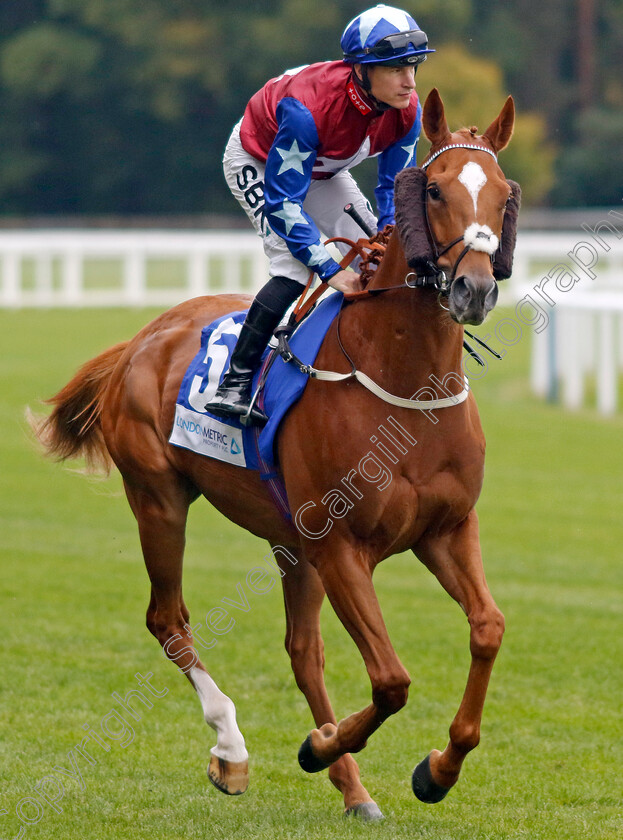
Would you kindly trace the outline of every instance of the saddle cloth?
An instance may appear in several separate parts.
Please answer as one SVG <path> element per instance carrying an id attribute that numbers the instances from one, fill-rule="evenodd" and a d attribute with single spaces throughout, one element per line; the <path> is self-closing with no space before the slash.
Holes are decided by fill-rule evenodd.
<path id="1" fill-rule="evenodd" d="M 275 446 L 278 429 L 289 408 L 301 397 L 309 378 L 291 364 L 287 364 L 277 355 L 270 365 L 265 384 L 258 398 L 258 403 L 268 416 L 270 421 L 263 427 L 243 427 L 238 418 L 217 417 L 206 412 L 204 406 L 213 396 L 229 365 L 229 361 L 247 311 L 238 311 L 224 315 L 202 329 L 199 351 L 187 369 L 181 384 L 176 404 L 174 423 L 169 439 L 171 444 L 245 468 L 259 471 L 261 478 L 272 482 L 279 478 Z M 313 364 L 328 329 L 338 312 L 342 302 L 342 293 L 332 293 L 315 308 L 299 326 L 290 339 L 291 349 L 305 364 Z M 267 363 L 272 349 L 268 348 L 263 358 L 262 366 L 255 374 L 253 386 L 254 391 L 260 375 Z"/>

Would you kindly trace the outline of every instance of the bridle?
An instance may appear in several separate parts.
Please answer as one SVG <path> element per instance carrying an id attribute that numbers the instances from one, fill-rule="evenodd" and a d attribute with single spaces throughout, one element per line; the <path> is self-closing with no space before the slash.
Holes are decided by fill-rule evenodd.
<path id="1" fill-rule="evenodd" d="M 445 245 L 440 246 L 433 234 L 428 215 L 428 201 L 424 200 L 425 214 L 429 238 L 433 246 L 435 254 L 434 259 L 427 261 L 424 272 L 410 272 L 405 279 L 406 284 L 415 287 L 431 287 L 437 289 L 442 296 L 448 296 L 453 282 L 456 278 L 459 265 L 465 256 L 474 248 L 473 244 L 466 244 L 453 265 L 449 279 L 444 270 L 439 268 L 437 261 L 455 246 L 464 240 L 464 234 L 460 235 Z M 497 155 L 490 149 L 482 145 L 463 143 L 444 145 L 422 163 L 421 167 L 424 171 L 435 159 L 448 150 L 459 148 L 481 151 L 491 155 L 497 163 Z M 409 277 L 414 277 L 413 283 L 408 282 Z M 493 263 L 493 254 L 490 259 Z"/>

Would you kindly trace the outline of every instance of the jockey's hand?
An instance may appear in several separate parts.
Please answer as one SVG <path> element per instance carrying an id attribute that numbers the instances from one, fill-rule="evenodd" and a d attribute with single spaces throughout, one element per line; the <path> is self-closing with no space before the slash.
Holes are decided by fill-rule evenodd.
<path id="1" fill-rule="evenodd" d="M 362 290 L 361 289 L 360 275 L 350 270 L 341 270 L 333 276 L 327 281 L 328 285 L 335 289 L 344 293 L 349 293 Z"/>

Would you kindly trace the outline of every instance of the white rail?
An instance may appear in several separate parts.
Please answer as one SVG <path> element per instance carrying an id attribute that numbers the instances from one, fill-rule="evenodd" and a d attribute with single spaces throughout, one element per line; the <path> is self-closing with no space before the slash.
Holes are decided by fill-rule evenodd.
<path id="1" fill-rule="evenodd" d="M 140 305 L 169 305 L 197 295 L 222 291 L 257 291 L 267 279 L 267 264 L 259 239 L 253 232 L 144 230 L 6 230 L 0 232 L 0 307 Z M 591 253 L 577 249 L 583 236 L 571 233 L 526 233 L 519 235 L 513 278 L 500 285 L 502 300 L 517 300 L 518 291 L 533 283 L 576 250 L 576 255 L 590 263 Z M 623 242 L 607 233 L 599 237 L 611 247 L 607 254 L 597 244 L 593 245 L 599 253 L 599 287 L 623 287 Z M 595 243 L 588 234 L 583 238 Z"/>
<path id="2" fill-rule="evenodd" d="M 578 410 L 593 402 L 601 414 L 613 415 L 619 407 L 619 379 L 623 368 L 623 217 L 619 214 L 604 221 L 601 228 L 578 233 L 520 234 L 518 241 L 512 290 L 518 321 L 521 304 L 533 317 L 531 384 L 534 393 L 551 401 L 559 401 L 570 410 Z"/>
<path id="3" fill-rule="evenodd" d="M 0 232 L 0 308 L 38 307 L 169 306 L 195 296 L 212 293 L 246 291 L 253 294 L 268 280 L 268 267 L 259 238 L 252 232 L 204 231 L 24 230 Z M 561 399 L 566 408 L 577 409 L 585 404 L 588 392 L 595 391 L 598 409 L 608 415 L 618 410 L 618 380 L 623 364 L 623 216 L 616 215 L 584 233 L 519 233 L 513 278 L 500 284 L 501 302 L 515 306 L 527 296 L 542 310 L 542 322 L 534 325 L 531 381 L 534 392 L 546 398 Z"/>
<path id="4" fill-rule="evenodd" d="M 579 293 L 560 304 L 552 311 L 547 329 L 534 336 L 532 350 L 531 383 L 534 394 L 553 401 L 560 401 L 569 410 L 579 410 L 586 405 L 590 394 L 594 393 L 595 404 L 600 414 L 613 415 L 619 406 L 619 379 L 623 369 L 623 292 L 595 292 Z"/>
<path id="5" fill-rule="evenodd" d="M 67 230 L 63 231 L 0 231 L 0 307 L 149 306 L 168 306 L 189 298 L 210 293 L 247 291 L 254 294 L 268 279 L 267 266 L 260 239 L 252 232 L 150 231 L 100 231 Z"/>
<path id="6" fill-rule="evenodd" d="M 512 278 L 500 284 L 500 293 L 508 299 L 517 299 L 519 290 L 523 291 L 527 285 L 550 289 L 555 285 L 555 280 L 547 276 L 559 266 L 565 265 L 578 276 L 577 289 L 583 291 L 589 288 L 617 288 L 623 292 L 623 218 L 617 223 L 621 229 L 621 239 L 608 233 L 599 235 L 606 247 L 601 246 L 590 235 L 571 232 L 542 232 L 525 231 L 519 233 L 515 253 Z M 595 275 L 594 280 L 590 278 L 591 273 Z M 585 264 L 583 269 L 579 263 Z"/>

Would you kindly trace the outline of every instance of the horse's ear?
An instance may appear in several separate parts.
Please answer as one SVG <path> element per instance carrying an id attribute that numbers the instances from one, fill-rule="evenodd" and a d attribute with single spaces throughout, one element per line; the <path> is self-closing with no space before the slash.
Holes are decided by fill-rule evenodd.
<path id="1" fill-rule="evenodd" d="M 515 118 L 515 109 L 513 97 L 509 95 L 500 113 L 487 129 L 483 136 L 488 139 L 496 153 L 505 148 L 509 142 L 513 133 Z"/>
<path id="2" fill-rule="evenodd" d="M 521 201 L 521 187 L 516 181 L 506 180 L 511 189 L 511 194 L 508 200 L 503 221 L 500 243 L 493 260 L 493 273 L 496 280 L 508 279 L 512 275 L 513 258 L 516 242 L 518 217 Z"/>
<path id="3" fill-rule="evenodd" d="M 450 134 L 450 132 L 445 115 L 445 110 L 441 97 L 437 88 L 433 88 L 428 95 L 423 108 L 422 119 L 423 128 L 426 136 L 434 146 L 443 144 L 443 142 Z"/>
<path id="4" fill-rule="evenodd" d="M 411 167 L 404 170 L 397 175 L 395 181 L 395 208 L 396 224 L 408 265 L 421 275 L 430 272 L 429 263 L 434 262 L 435 256 L 433 248 L 429 235 L 429 228 L 426 216 L 426 198 L 427 176 L 425 171 L 418 167 Z"/>

